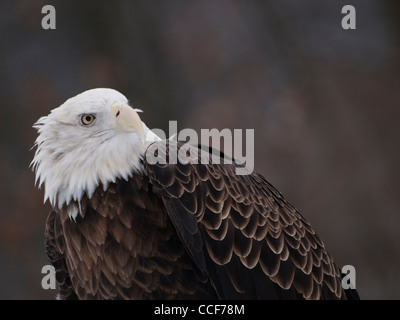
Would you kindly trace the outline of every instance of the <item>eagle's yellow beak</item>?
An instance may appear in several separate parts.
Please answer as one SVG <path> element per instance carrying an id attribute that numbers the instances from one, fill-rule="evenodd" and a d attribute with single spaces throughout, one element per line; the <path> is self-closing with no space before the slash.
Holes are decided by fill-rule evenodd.
<path id="1" fill-rule="evenodd" d="M 141 120 L 136 111 L 125 103 L 115 103 L 112 107 L 112 113 L 115 121 L 113 125 L 111 125 L 116 131 L 123 132 L 128 132 L 137 133 L 144 143 L 144 132 Z"/>

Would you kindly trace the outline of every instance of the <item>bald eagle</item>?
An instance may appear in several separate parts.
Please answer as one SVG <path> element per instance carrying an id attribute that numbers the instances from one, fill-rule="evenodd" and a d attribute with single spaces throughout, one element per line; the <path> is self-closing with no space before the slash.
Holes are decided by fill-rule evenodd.
<path id="1" fill-rule="evenodd" d="M 38 187 L 44 186 L 44 199 L 50 202 L 52 209 L 47 218 L 45 230 L 45 249 L 49 262 L 54 266 L 59 287 L 58 299 L 344 299 L 354 297 L 342 288 L 340 272 L 322 242 L 306 219 L 260 174 L 235 175 L 237 164 L 189 163 L 155 163 L 148 161 L 148 151 L 151 146 L 168 158 L 172 142 L 179 151 L 183 144 L 159 139 L 141 120 L 137 110 L 129 106 L 127 97 L 112 89 L 99 88 L 86 91 L 68 100 L 35 123 L 38 134 L 35 144 L 36 150 L 31 166 L 35 172 Z"/>

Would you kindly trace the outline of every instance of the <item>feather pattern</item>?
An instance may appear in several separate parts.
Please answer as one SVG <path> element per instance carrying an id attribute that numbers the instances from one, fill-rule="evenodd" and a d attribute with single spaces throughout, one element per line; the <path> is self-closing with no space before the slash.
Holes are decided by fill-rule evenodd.
<path id="1" fill-rule="evenodd" d="M 55 267 L 60 288 L 59 299 L 179 299 L 195 298 L 212 299 L 346 299 L 347 295 L 341 285 L 340 272 L 320 239 L 305 218 L 289 204 L 277 190 L 261 176 L 255 173 L 245 176 L 235 175 L 235 164 L 151 164 L 143 158 L 145 174 L 133 174 L 128 180 L 120 179 L 110 183 L 106 189 L 100 184 L 90 198 L 85 193 L 80 202 L 80 214 L 72 221 L 69 212 L 72 206 L 79 206 L 75 201 L 54 210 L 48 216 L 46 227 L 46 250 L 49 260 Z M 166 154 L 168 159 L 170 143 L 156 142 L 159 154 Z"/>
<path id="2" fill-rule="evenodd" d="M 168 214 L 178 233 L 182 233 L 182 226 L 175 223 L 178 217 L 181 222 L 192 216 L 199 227 L 194 233 L 200 233 L 199 241 L 203 241 L 202 248 L 206 258 L 207 269 L 203 270 L 208 274 L 220 298 L 242 298 L 267 296 L 271 297 L 271 293 L 259 294 L 263 289 L 259 287 L 265 281 L 272 283 L 264 289 L 274 288 L 272 296 L 276 298 L 284 296 L 308 299 L 320 299 L 326 297 L 338 299 L 346 299 L 341 283 L 340 272 L 320 239 L 305 218 L 288 203 L 279 191 L 257 173 L 239 176 L 235 174 L 236 164 L 199 164 L 195 163 L 158 165 L 149 163 L 144 159 L 145 169 L 156 193 L 159 193 L 167 209 Z M 170 143 L 156 142 L 160 151 L 168 156 Z M 185 247 L 190 253 L 193 249 L 191 241 L 185 241 L 186 237 L 181 235 Z M 252 285 L 245 286 L 243 279 L 248 278 Z M 250 277 L 257 268 L 257 277 Z M 197 186 L 187 187 L 188 181 Z M 228 277 L 221 278 L 221 273 L 227 273 Z M 204 192 L 207 196 L 196 197 Z M 214 271 L 210 272 L 210 264 Z"/>
<path id="3" fill-rule="evenodd" d="M 105 192 L 102 187 L 97 188 L 92 198 L 83 197 L 82 202 L 85 206 L 84 217 L 78 216 L 75 221 L 70 219 L 66 205 L 61 209 L 57 208 L 48 215 L 46 226 L 46 252 L 50 261 L 55 267 L 60 288 L 59 299 L 151 299 L 216 298 L 215 292 L 211 285 L 195 276 L 192 263 L 170 221 L 159 197 L 153 194 L 145 176 L 135 175 L 129 181 L 121 180 L 111 183 Z M 195 223 L 191 227 L 183 220 L 182 225 L 190 233 L 198 231 Z M 98 205 L 99 199 L 107 199 L 106 204 Z"/>

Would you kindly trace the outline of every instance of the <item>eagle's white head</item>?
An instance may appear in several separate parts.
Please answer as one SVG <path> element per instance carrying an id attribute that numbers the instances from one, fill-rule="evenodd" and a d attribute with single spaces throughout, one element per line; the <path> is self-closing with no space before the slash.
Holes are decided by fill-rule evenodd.
<path id="1" fill-rule="evenodd" d="M 86 91 L 68 100 L 59 107 L 52 110 L 48 116 L 42 117 L 32 126 L 37 129 L 39 134 L 35 142 L 36 152 L 31 165 L 35 171 L 36 177 L 35 183 L 39 183 L 39 188 L 44 184 L 45 192 L 44 201 L 49 200 L 52 206 L 61 208 L 64 204 L 68 204 L 73 200 L 79 202 L 85 193 L 90 198 L 97 187 L 102 184 L 105 190 L 110 182 L 115 182 L 117 178 L 127 179 L 134 173 L 142 174 L 144 170 L 140 161 L 144 154 L 148 142 L 146 138 L 156 139 L 156 137 L 141 120 L 137 113 L 139 110 L 131 108 L 126 97 L 117 91 L 112 89 L 99 88 Z M 75 211 L 71 216 L 76 215 Z"/>

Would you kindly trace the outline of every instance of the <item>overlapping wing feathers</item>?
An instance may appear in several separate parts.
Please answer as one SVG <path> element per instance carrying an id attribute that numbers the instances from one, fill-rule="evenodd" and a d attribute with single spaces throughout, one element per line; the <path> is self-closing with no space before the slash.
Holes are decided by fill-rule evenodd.
<path id="1" fill-rule="evenodd" d="M 340 274 L 331 257 L 327 252 L 323 243 L 310 225 L 283 197 L 278 191 L 259 174 L 235 175 L 236 164 L 168 164 L 169 156 L 169 144 L 174 142 L 157 142 L 157 153 L 166 155 L 167 164 L 151 164 L 145 159 L 145 167 L 150 181 L 161 196 L 171 220 L 194 262 L 203 273 L 209 275 L 220 297 L 229 298 L 294 297 L 301 297 L 307 299 L 334 298 L 339 299 L 344 297 Z M 263 291 L 272 289 L 274 293 Z M 178 144 L 177 151 L 182 146 Z"/>

